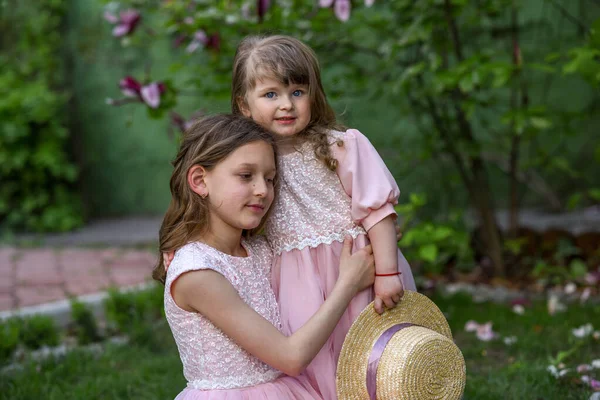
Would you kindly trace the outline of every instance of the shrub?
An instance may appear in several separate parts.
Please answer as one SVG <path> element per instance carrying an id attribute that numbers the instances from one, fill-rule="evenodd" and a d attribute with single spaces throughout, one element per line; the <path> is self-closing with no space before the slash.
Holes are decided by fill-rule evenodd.
<path id="1" fill-rule="evenodd" d="M 59 333 L 54 320 L 50 317 L 43 315 L 36 315 L 22 319 L 21 332 L 21 340 L 24 345 L 31 349 L 37 349 L 43 346 L 57 346 L 59 343 Z"/>

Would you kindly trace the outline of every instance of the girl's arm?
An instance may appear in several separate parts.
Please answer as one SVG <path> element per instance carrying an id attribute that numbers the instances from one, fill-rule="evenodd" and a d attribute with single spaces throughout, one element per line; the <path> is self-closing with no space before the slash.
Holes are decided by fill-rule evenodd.
<path id="1" fill-rule="evenodd" d="M 291 336 L 287 337 L 245 303 L 227 279 L 215 271 L 209 270 L 202 270 L 185 273 L 173 283 L 173 296 L 177 304 L 186 310 L 199 312 L 248 352 L 275 368 L 289 375 L 295 376 L 301 373 L 319 351 L 333 331 L 355 293 L 373 284 L 373 262 L 372 249 L 369 245 L 350 256 L 352 240 L 345 240 L 340 266 L 340 276 L 332 292 L 326 301 L 307 323 Z"/>
<path id="2" fill-rule="evenodd" d="M 397 237 L 396 230 L 395 215 L 390 215 L 372 226 L 368 233 L 373 249 L 375 261 L 376 274 L 388 274 L 398 272 Z M 392 309 L 400 300 L 404 293 L 404 289 L 399 275 L 394 275 L 390 276 L 375 276 L 374 290 L 376 296 L 374 305 L 376 311 L 380 314 L 384 311 L 383 304 Z"/>

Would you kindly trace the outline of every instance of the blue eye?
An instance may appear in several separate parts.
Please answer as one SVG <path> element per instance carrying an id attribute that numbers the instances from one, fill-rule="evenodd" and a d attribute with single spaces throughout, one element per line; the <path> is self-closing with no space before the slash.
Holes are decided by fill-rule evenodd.
<path id="1" fill-rule="evenodd" d="M 273 92 L 269 92 L 265 94 L 265 98 L 266 97 L 270 99 L 275 97 L 275 93 Z"/>
<path id="2" fill-rule="evenodd" d="M 298 97 L 302 95 L 304 93 L 300 90 L 296 90 L 293 92 L 293 96 L 294 96 Z"/>

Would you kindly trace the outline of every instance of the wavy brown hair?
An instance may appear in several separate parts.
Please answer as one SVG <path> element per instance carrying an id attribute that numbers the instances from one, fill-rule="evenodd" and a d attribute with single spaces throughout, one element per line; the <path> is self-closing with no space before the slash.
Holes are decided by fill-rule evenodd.
<path id="1" fill-rule="evenodd" d="M 251 119 L 237 115 L 213 115 L 198 120 L 185 132 L 177 155 L 172 163 L 174 168 L 170 181 L 171 201 L 162 223 L 159 233 L 159 260 L 151 276 L 158 281 L 165 283 L 166 273 L 163 263 L 163 254 L 175 251 L 191 241 L 196 240 L 209 230 L 209 217 L 208 198 L 203 199 L 189 187 L 187 179 L 188 171 L 194 166 L 199 165 L 209 171 L 237 149 L 247 144 L 258 141 L 263 141 L 272 146 L 275 153 L 275 140 L 269 132 Z M 252 230 L 242 232 L 247 237 L 252 236 L 261 230 L 269 214 L 268 211 L 260 225 Z"/>
<path id="2" fill-rule="evenodd" d="M 272 78 L 286 85 L 293 84 L 307 85 L 310 101 L 311 118 L 306 128 L 298 134 L 300 138 L 312 143 L 316 158 L 323 162 L 330 169 L 334 171 L 337 167 L 337 162 L 331 153 L 329 131 L 334 129 L 339 130 L 346 129 L 341 125 L 337 123 L 335 113 L 328 103 L 321 81 L 320 67 L 314 51 L 308 46 L 299 40 L 289 36 L 280 35 L 270 36 L 249 36 L 242 40 L 238 46 L 234 60 L 233 70 L 231 106 L 233 114 L 242 114 L 241 106 L 246 102 L 246 95 L 256 84 L 261 78 Z M 338 145 L 342 145 L 342 141 L 337 141 Z"/>

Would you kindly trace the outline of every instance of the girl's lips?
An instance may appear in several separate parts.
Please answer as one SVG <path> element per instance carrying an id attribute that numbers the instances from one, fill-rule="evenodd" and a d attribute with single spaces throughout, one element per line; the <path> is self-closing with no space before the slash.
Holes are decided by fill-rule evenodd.
<path id="1" fill-rule="evenodd" d="M 253 211 L 257 213 L 262 213 L 264 210 L 264 206 L 258 205 L 248 205 L 249 208 Z"/>
<path id="2" fill-rule="evenodd" d="M 280 118 L 274 119 L 280 124 L 286 125 L 288 124 L 292 124 L 295 120 L 297 118 L 291 117 L 283 117 L 285 118 Z"/>

